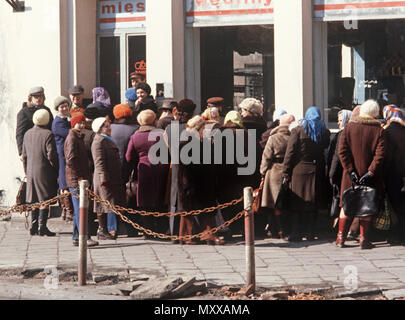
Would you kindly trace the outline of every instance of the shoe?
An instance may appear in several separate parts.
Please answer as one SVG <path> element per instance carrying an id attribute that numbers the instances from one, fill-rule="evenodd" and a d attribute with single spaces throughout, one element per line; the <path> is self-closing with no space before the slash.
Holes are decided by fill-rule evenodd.
<path id="1" fill-rule="evenodd" d="M 225 240 L 222 239 L 218 237 L 216 237 L 210 240 L 206 240 L 207 244 L 210 245 L 223 245 L 225 244 Z"/>
<path id="2" fill-rule="evenodd" d="M 96 241 L 91 239 L 88 239 L 87 242 L 87 247 L 94 247 L 99 245 L 99 242 Z"/>
<path id="3" fill-rule="evenodd" d="M 358 234 L 356 232 L 350 231 L 349 232 L 347 236 L 347 240 L 350 241 L 357 241 L 358 239 Z"/>
<path id="4" fill-rule="evenodd" d="M 190 241 L 188 241 L 183 242 L 182 240 L 181 244 L 188 245 L 198 245 L 198 242 L 194 240 L 188 240 Z"/>
<path id="5" fill-rule="evenodd" d="M 360 245 L 360 249 L 362 250 L 366 250 L 375 248 L 375 244 L 374 246 L 371 242 L 367 241 L 363 241 Z"/>
<path id="6" fill-rule="evenodd" d="M 38 229 L 30 229 L 30 235 L 33 236 L 38 235 L 39 234 Z"/>
<path id="7" fill-rule="evenodd" d="M 118 231 L 111 231 L 107 232 L 113 237 L 113 240 L 117 239 L 117 235 L 118 237 L 117 232 Z"/>
<path id="8" fill-rule="evenodd" d="M 73 246 L 78 247 L 79 245 L 79 240 L 75 239 L 77 240 L 73 240 Z"/>
<path id="9" fill-rule="evenodd" d="M 106 232 L 103 230 L 99 230 L 97 234 L 97 239 L 100 240 L 115 240 L 115 239 L 112 235 L 107 232 Z"/>
<path id="10" fill-rule="evenodd" d="M 47 227 L 44 227 L 39 229 L 39 236 L 43 236 L 54 237 L 56 236 L 56 233 L 50 231 Z"/>

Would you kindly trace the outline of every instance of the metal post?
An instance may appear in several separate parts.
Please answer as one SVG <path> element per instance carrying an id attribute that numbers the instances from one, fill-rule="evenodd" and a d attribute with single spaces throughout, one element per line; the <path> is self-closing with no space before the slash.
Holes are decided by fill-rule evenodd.
<path id="1" fill-rule="evenodd" d="M 78 281 L 80 286 L 86 285 L 87 271 L 87 250 L 88 228 L 88 209 L 89 201 L 87 188 L 89 187 L 89 182 L 83 179 L 80 183 L 80 210 L 79 233 L 79 254 L 78 277 Z"/>
<path id="2" fill-rule="evenodd" d="M 246 259 L 246 288 L 253 284 L 253 291 L 255 291 L 256 284 L 255 271 L 255 256 L 254 241 L 255 237 L 254 232 L 254 224 L 253 201 L 253 190 L 250 186 L 244 189 L 244 198 L 245 220 L 245 237 Z"/>

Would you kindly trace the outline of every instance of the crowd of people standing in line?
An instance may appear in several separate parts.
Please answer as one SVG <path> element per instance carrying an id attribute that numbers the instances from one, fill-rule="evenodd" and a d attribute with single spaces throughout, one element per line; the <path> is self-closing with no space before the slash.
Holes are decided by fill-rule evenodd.
<path id="1" fill-rule="evenodd" d="M 165 101 L 159 109 L 144 78 L 141 74 L 131 74 L 132 86 L 126 93 L 127 103 L 112 107 L 108 92 L 103 88 L 93 88 L 93 104 L 83 106 L 84 88 L 78 85 L 69 90 L 70 98 L 59 97 L 54 100 L 55 117 L 45 105 L 45 96 L 43 87 L 31 88 L 28 99 L 18 114 L 16 136 L 19 154 L 27 177 L 27 203 L 43 202 L 59 194 L 67 194 L 61 199 L 62 219 L 73 222 L 73 245 L 78 246 L 79 228 L 79 199 L 75 197 L 80 180 L 89 180 L 95 193 L 112 204 L 146 211 L 161 212 L 178 212 L 202 209 L 229 202 L 242 196 L 243 188 L 249 186 L 256 188 L 263 182 L 260 213 L 256 217 L 256 232 L 263 235 L 267 224 L 275 231 L 272 236 L 292 241 L 313 240 L 316 235 L 316 223 L 319 209 L 329 202 L 331 186 L 337 187 L 341 195 L 354 184 L 366 185 L 376 188 L 381 199 L 387 198 L 392 206 L 393 226 L 390 235 L 390 243 L 404 242 L 405 222 L 404 216 L 405 200 L 403 192 L 405 172 L 405 154 L 401 147 L 401 141 L 405 141 L 405 116 L 399 108 L 388 104 L 382 110 L 376 101 L 370 100 L 352 110 L 343 110 L 338 114 L 339 133 L 333 137 L 322 119 L 319 107 L 309 107 L 303 119 L 296 121 L 294 116 L 279 108 L 275 110 L 270 127 L 263 118 L 263 104 L 256 99 L 247 98 L 239 106 L 239 110 L 226 111 L 223 97 L 208 98 L 206 108 L 202 114 L 194 115 L 197 105 L 191 100 Z M 236 153 L 233 161 L 220 164 L 188 163 L 151 163 L 148 152 L 159 141 L 165 141 L 170 155 L 173 151 L 172 138 L 175 123 L 179 125 L 180 131 L 187 130 L 198 139 L 202 151 L 213 130 L 230 130 L 236 136 L 238 129 L 248 135 L 254 130 L 256 138 L 256 172 L 247 176 L 238 175 L 238 163 Z M 188 236 L 213 229 L 243 210 L 243 203 L 214 213 L 191 216 L 162 217 L 125 215 L 130 219 L 153 231 L 174 236 Z M 345 241 L 358 233 L 361 249 L 373 248 L 370 238 L 373 216 L 347 216 L 342 208 L 340 213 L 338 233 L 335 245 L 345 248 Z M 93 209 L 98 221 L 97 240 L 113 240 L 120 234 L 121 219 L 107 206 L 95 201 Z M 202 238 L 183 241 L 180 243 L 191 245 L 200 243 L 223 244 L 237 234 L 243 234 L 242 221 L 237 221 L 221 234 L 206 233 Z M 31 212 L 30 235 L 55 236 L 47 227 L 48 206 Z M 288 209 L 276 208 L 277 199 L 282 190 L 290 190 L 290 205 Z M 129 224 L 125 224 L 127 236 L 139 236 L 138 232 Z M 162 130 L 153 141 L 148 135 L 157 128 Z M 99 244 L 88 236 L 88 246 Z M 382 112 L 384 121 L 378 121 Z M 146 239 L 153 238 L 144 233 Z"/>

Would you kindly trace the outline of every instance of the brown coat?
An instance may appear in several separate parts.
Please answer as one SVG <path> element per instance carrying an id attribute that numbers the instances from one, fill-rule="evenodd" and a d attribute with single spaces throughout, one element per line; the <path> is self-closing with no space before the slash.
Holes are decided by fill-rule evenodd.
<path id="1" fill-rule="evenodd" d="M 384 131 L 379 122 L 375 119 L 363 118 L 358 117 L 349 122 L 344 129 L 339 140 L 339 147 L 338 151 L 340 160 L 343 167 L 343 172 L 341 188 L 341 195 L 352 186 L 350 176 L 350 172 L 354 171 L 361 177 L 370 171 L 374 176 L 370 184 L 371 187 L 377 188 L 381 197 L 383 194 L 383 168 L 385 153 L 385 142 Z"/>
<path id="2" fill-rule="evenodd" d="M 99 195 L 102 199 L 110 202 L 115 205 L 124 205 L 125 199 L 125 186 L 122 180 L 121 163 L 118 147 L 113 142 L 99 134 L 97 134 L 94 138 L 91 149 L 95 168 L 93 179 L 94 192 Z M 111 212 L 110 208 L 99 203 L 95 202 L 94 207 L 95 212 Z M 108 186 L 100 186 L 104 183 L 108 183 Z"/>
<path id="3" fill-rule="evenodd" d="M 262 206 L 265 207 L 274 208 L 277 197 L 280 191 L 283 179 L 283 162 L 289 139 L 291 133 L 288 128 L 288 125 L 275 127 L 271 132 L 263 153 L 260 169 L 261 175 L 265 177 L 262 199 Z"/>
<path id="4" fill-rule="evenodd" d="M 41 202 L 50 199 L 57 195 L 58 186 L 57 182 L 59 166 L 55 140 L 51 131 L 42 127 L 34 126 L 25 133 L 23 143 L 22 153 L 24 170 L 27 177 L 27 184 L 26 199 L 27 203 L 32 203 Z"/>
<path id="5" fill-rule="evenodd" d="M 91 175 L 89 165 L 89 161 L 86 147 L 84 141 L 84 133 L 80 132 L 76 130 L 70 130 L 65 142 L 64 147 L 64 151 L 66 162 L 66 183 L 69 188 L 74 188 L 78 187 L 78 183 L 79 179 L 88 180 L 90 183 Z"/>
<path id="6" fill-rule="evenodd" d="M 283 176 L 291 178 L 291 189 L 293 194 L 292 207 L 291 209 L 295 211 L 301 211 L 306 207 L 310 210 L 315 210 L 322 199 L 325 174 L 325 169 L 324 150 L 329 146 L 330 138 L 330 134 L 329 129 L 325 132 L 320 142 L 316 143 L 306 134 L 305 130 L 302 126 L 298 126 L 291 131 L 291 136 L 288 143 L 283 166 L 284 165 Z"/>

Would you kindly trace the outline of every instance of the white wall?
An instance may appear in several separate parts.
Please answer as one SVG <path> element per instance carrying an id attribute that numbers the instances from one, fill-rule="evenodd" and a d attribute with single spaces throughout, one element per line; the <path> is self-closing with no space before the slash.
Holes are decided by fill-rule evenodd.
<path id="1" fill-rule="evenodd" d="M 18 158 L 18 153 L 15 139 L 16 117 L 18 112 L 21 108 L 23 102 L 27 100 L 28 90 L 36 85 L 45 87 L 46 105 L 53 108 L 53 101 L 60 93 L 61 80 L 60 67 L 60 34 L 59 11 L 59 1 L 51 0 L 25 0 L 26 12 L 13 13 L 11 6 L 5 1 L 0 1 L 0 144 L 1 148 L 0 167 L 0 189 L 6 190 L 6 205 L 14 204 L 18 186 L 16 182 L 16 177 L 23 177 L 23 171 L 22 164 Z"/>

